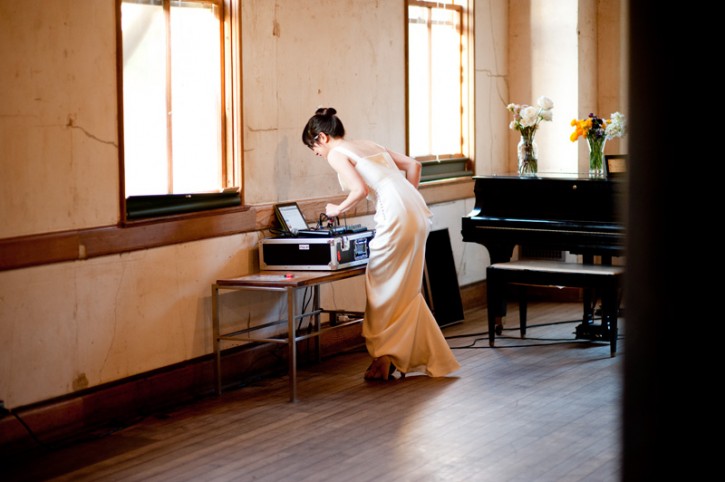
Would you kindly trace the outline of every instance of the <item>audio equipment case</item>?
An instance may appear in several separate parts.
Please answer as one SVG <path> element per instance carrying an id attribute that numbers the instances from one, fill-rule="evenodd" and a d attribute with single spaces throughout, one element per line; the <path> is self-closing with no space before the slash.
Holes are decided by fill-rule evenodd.
<path id="1" fill-rule="evenodd" d="M 260 241 L 259 247 L 260 265 L 261 270 L 310 270 L 331 271 L 343 269 L 367 264 L 369 256 L 369 242 L 374 236 L 374 230 L 367 230 L 362 232 L 323 237 L 308 238 L 300 237 L 282 237 L 266 238 Z"/>

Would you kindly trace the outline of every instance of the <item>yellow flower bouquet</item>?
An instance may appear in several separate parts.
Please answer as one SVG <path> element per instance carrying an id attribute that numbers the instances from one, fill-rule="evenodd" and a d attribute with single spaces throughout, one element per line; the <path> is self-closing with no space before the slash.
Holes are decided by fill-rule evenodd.
<path id="1" fill-rule="evenodd" d="M 618 112 L 611 114 L 610 119 L 603 119 L 592 113 L 586 118 L 580 120 L 574 119 L 570 122 L 574 129 L 570 137 L 570 141 L 574 142 L 581 137 L 586 139 L 588 144 L 590 154 L 589 159 L 589 171 L 590 177 L 601 177 L 605 174 L 603 169 L 604 149 L 607 140 L 617 137 L 622 137 L 626 132 L 626 123 L 624 115 Z"/>

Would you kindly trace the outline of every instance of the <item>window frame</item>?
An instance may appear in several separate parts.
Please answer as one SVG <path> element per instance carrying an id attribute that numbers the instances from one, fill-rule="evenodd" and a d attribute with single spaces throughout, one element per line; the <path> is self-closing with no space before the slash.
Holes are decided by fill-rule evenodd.
<path id="1" fill-rule="evenodd" d="M 122 4 L 125 0 L 116 0 L 116 34 L 118 54 L 117 59 L 117 93 L 119 145 L 119 185 L 120 225 L 127 226 L 150 221 L 166 221 L 180 219 L 188 219 L 190 215 L 207 216 L 211 214 L 242 209 L 243 191 L 243 171 L 242 167 L 243 135 L 239 127 L 243 125 L 241 98 L 242 91 L 241 26 L 242 0 L 190 0 L 201 3 L 212 3 L 218 6 L 221 17 L 220 42 L 221 58 L 220 78 L 222 83 L 220 104 L 221 120 L 220 158 L 221 170 L 221 189 L 217 196 L 207 193 L 202 196 L 186 197 L 182 194 L 176 194 L 137 196 L 136 205 L 141 204 L 148 208 L 149 203 L 159 202 L 159 210 L 145 210 L 152 214 L 128 213 L 129 203 L 126 194 L 124 134 L 124 113 Z M 230 191 L 238 193 L 236 199 L 230 195 Z M 163 3 L 174 0 L 159 0 Z"/>
<path id="2" fill-rule="evenodd" d="M 460 30 L 461 42 L 460 46 L 461 70 L 460 94 L 461 98 L 461 152 L 454 153 L 418 155 L 413 156 L 422 163 L 423 168 L 420 182 L 435 181 L 439 180 L 473 176 L 475 171 L 473 156 L 475 143 L 474 126 L 475 101 L 474 94 L 474 63 L 473 48 L 474 44 L 473 19 L 473 4 L 472 0 L 466 0 L 465 5 L 455 4 L 448 5 L 444 3 L 427 0 L 406 0 L 405 9 L 405 74 L 406 96 L 405 102 L 406 124 L 406 152 L 411 153 L 410 100 L 411 91 L 409 87 L 410 77 L 409 65 L 410 49 L 409 26 L 410 22 L 409 7 L 414 6 L 429 8 L 453 8 L 459 11 L 461 19 Z"/>

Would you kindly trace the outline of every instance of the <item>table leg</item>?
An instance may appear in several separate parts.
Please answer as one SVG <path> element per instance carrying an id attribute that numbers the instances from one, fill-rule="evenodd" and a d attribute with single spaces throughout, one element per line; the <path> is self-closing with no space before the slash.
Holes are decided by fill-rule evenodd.
<path id="1" fill-rule="evenodd" d="M 219 339 L 220 333 L 220 325 L 218 307 L 218 294 L 219 288 L 215 283 L 212 287 L 212 316 L 213 338 L 213 349 L 215 356 L 214 366 L 215 388 L 216 394 L 217 396 L 221 395 L 221 362 L 220 343 Z"/>
<path id="2" fill-rule="evenodd" d="M 295 287 L 287 287 L 287 294 L 288 316 L 288 353 L 290 401 L 295 403 L 296 399 L 297 379 L 297 346 L 295 320 L 296 307 L 295 296 Z"/>
<path id="3" fill-rule="evenodd" d="M 321 341 L 320 337 L 322 318 L 321 320 L 320 308 L 321 304 L 320 299 L 320 285 L 315 285 L 313 288 L 313 304 L 312 309 L 315 314 L 313 318 L 315 319 L 309 321 L 315 324 L 314 328 L 318 334 L 314 338 L 316 358 L 317 363 L 321 363 Z"/>

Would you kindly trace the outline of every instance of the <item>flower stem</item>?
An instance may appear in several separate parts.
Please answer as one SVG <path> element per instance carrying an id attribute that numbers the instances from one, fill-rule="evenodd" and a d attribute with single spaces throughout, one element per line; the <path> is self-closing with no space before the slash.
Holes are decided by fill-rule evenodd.
<path id="1" fill-rule="evenodd" d="M 521 135 L 521 139 L 518 145 L 518 171 L 520 175 L 525 175 L 536 174 L 538 170 L 537 148 L 534 139 L 536 130 L 535 125 L 520 129 Z"/>
<path id="2" fill-rule="evenodd" d="M 590 177 L 604 177 L 604 148 L 606 143 L 606 139 L 604 136 L 598 137 L 592 136 L 588 136 L 587 139 L 589 150 L 589 171 Z"/>

